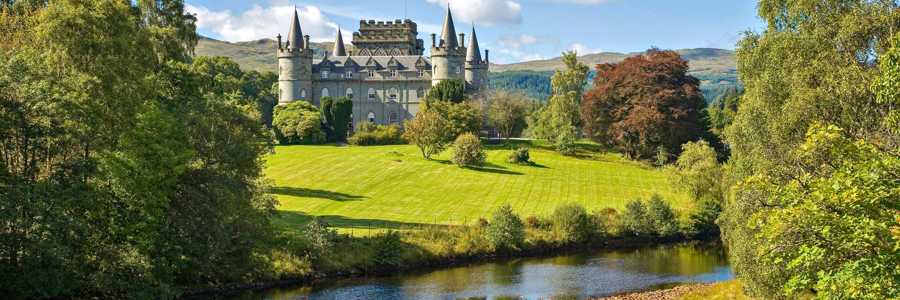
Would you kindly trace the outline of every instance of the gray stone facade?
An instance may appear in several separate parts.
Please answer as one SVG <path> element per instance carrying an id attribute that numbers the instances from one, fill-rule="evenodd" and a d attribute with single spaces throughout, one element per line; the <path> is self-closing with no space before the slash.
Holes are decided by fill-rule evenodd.
<path id="1" fill-rule="evenodd" d="M 449 9 L 445 18 L 443 32 L 440 42 L 432 35 L 431 57 L 423 56 L 424 42 L 417 38 L 417 25 L 412 20 L 377 22 L 372 20 L 360 22 L 360 31 L 353 34 L 353 43 L 356 53 L 345 49 L 339 28 L 331 56 L 314 58 L 309 45 L 309 36 L 303 36 L 299 23 L 299 15 L 295 12 L 286 44 L 282 44 L 282 37 L 278 36 L 279 105 L 302 100 L 318 106 L 322 97 L 349 97 L 353 102 L 353 125 L 363 122 L 373 122 L 379 124 L 397 124 L 416 115 L 429 89 L 440 81 L 450 79 L 466 80 L 467 90 L 476 91 L 483 88 L 486 81 L 488 61 L 486 52 L 482 60 L 473 28 L 470 38 L 470 49 L 465 48 L 464 35 L 460 34 L 457 41 L 451 13 Z"/>

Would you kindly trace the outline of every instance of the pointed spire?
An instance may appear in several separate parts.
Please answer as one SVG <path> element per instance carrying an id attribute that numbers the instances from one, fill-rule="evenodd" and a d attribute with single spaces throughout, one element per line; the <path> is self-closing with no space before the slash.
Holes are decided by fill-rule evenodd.
<path id="1" fill-rule="evenodd" d="M 438 47 L 453 48 L 458 47 L 457 37 L 450 9 L 449 1 L 448 3 L 447 14 L 446 14 L 443 26 L 442 34 L 441 39 L 441 43 Z"/>
<path id="2" fill-rule="evenodd" d="M 341 56 L 347 56 L 344 43 L 342 39 L 342 35 L 340 27 L 339 27 L 337 32 L 337 36 L 335 42 L 332 53 L 332 56 L 336 57 Z"/>
<path id="3" fill-rule="evenodd" d="M 469 45 L 467 51 L 466 62 L 479 63 L 482 61 L 479 47 L 474 25 L 473 23 L 471 34 L 470 33 Z"/>
<path id="4" fill-rule="evenodd" d="M 290 44 L 288 48 L 295 49 L 299 49 L 303 48 L 303 43 L 302 38 L 303 36 L 302 31 L 300 26 L 298 13 L 295 6 L 294 14 L 293 18 L 288 36 L 287 42 Z"/>

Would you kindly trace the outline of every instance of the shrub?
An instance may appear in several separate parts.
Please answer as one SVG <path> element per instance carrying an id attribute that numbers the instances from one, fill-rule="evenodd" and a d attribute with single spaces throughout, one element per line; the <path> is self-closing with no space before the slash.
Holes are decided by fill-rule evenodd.
<path id="1" fill-rule="evenodd" d="M 526 218 L 525 222 L 528 228 L 530 228 L 535 229 L 544 227 L 545 223 L 539 218 L 536 216 L 530 216 Z"/>
<path id="2" fill-rule="evenodd" d="M 612 208 L 604 208 L 592 214 L 594 224 L 599 232 L 602 232 L 608 235 L 615 236 L 619 235 L 621 232 L 621 224 L 620 217 L 617 210 Z"/>
<path id="3" fill-rule="evenodd" d="M 521 164 L 525 164 L 529 163 L 530 159 L 529 148 L 525 147 L 519 147 L 511 153 L 508 158 L 508 162 L 513 163 Z"/>
<path id="4" fill-rule="evenodd" d="M 401 266 L 403 261 L 402 258 L 402 254 L 405 248 L 399 233 L 395 231 L 388 231 L 385 235 L 375 237 L 374 245 L 374 254 L 373 258 L 375 265 L 388 268 L 395 268 Z"/>
<path id="5" fill-rule="evenodd" d="M 338 238 L 338 234 L 336 230 L 329 228 L 328 224 L 318 218 L 315 218 L 307 224 L 303 230 L 305 234 L 306 239 L 309 243 L 310 248 L 307 254 L 312 260 L 317 260 L 333 248 Z"/>
<path id="6" fill-rule="evenodd" d="M 388 125 L 378 125 L 367 122 L 363 122 L 358 125 L 356 130 L 353 135 L 348 140 L 349 144 L 360 146 L 381 145 L 392 145 L 405 143 L 405 141 L 402 137 L 402 132 L 399 126 L 394 124 Z"/>
<path id="7" fill-rule="evenodd" d="M 622 216 L 621 219 L 622 228 L 625 232 L 630 233 L 635 236 L 640 236 L 642 237 L 649 236 L 653 231 L 652 225 L 647 216 L 647 210 L 643 202 L 639 199 L 638 199 L 627 202 L 625 211 Z"/>
<path id="8" fill-rule="evenodd" d="M 476 227 L 483 228 L 487 227 L 489 224 L 489 223 L 486 219 L 482 218 L 478 218 L 480 219 L 476 220 Z"/>
<path id="9" fill-rule="evenodd" d="M 556 232 L 562 236 L 563 241 L 574 242 L 586 242 L 594 233 L 594 231 L 591 220 L 587 212 L 582 205 L 574 204 L 565 204 L 557 207 L 554 211 L 552 217 L 553 227 Z"/>
<path id="10" fill-rule="evenodd" d="M 317 108 L 304 101 L 297 101 L 281 106 L 277 106 L 274 112 L 273 125 L 276 138 L 280 144 L 320 144 L 326 142 L 326 136 L 322 128 L 322 117 Z"/>
<path id="11" fill-rule="evenodd" d="M 494 214 L 486 230 L 487 238 L 496 249 L 501 250 L 507 249 L 518 250 L 524 241 L 524 225 L 519 217 L 513 212 L 511 207 L 507 204 L 499 208 Z"/>
<path id="12" fill-rule="evenodd" d="M 432 155 L 442 152 L 446 148 L 448 140 L 446 138 L 448 126 L 446 120 L 437 113 L 426 109 L 418 113 L 414 119 L 405 121 L 404 125 L 405 131 L 402 137 L 417 146 L 425 159 L 430 159 Z"/>
<path id="13" fill-rule="evenodd" d="M 480 138 L 471 133 L 464 133 L 457 138 L 454 144 L 454 155 L 452 159 L 454 163 L 461 167 L 470 166 L 480 166 L 484 164 L 485 160 L 485 153 L 481 143 Z"/>
<path id="14" fill-rule="evenodd" d="M 660 237 L 670 237 L 676 235 L 678 232 L 678 224 L 676 216 L 671 206 L 658 195 L 654 194 L 647 203 L 647 216 L 651 222 L 651 225 L 656 235 Z"/>

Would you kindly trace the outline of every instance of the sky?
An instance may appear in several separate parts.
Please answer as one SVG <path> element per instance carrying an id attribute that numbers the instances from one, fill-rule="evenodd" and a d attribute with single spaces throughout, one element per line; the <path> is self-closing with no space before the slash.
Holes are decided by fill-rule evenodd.
<path id="1" fill-rule="evenodd" d="M 457 32 L 468 34 L 475 25 L 480 47 L 491 51 L 491 61 L 495 63 L 510 63 L 555 57 L 568 50 L 576 50 L 580 55 L 599 52 L 637 52 L 650 48 L 675 49 L 709 47 L 713 48 L 734 49 L 743 32 L 750 30 L 759 31 L 764 28 L 764 22 L 756 16 L 756 1 L 752 0 L 449 0 Z M 286 0 L 187 0 L 186 11 L 197 15 L 199 34 L 213 38 L 233 42 L 273 38 L 279 34 L 286 36 L 295 5 L 299 12 L 302 30 L 315 42 L 334 41 L 338 27 L 342 29 L 344 41 L 350 43 L 361 19 L 390 20 L 410 18 L 418 24 L 419 36 L 430 48 L 430 33 L 440 33 L 448 0 L 368 0 L 364 1 L 318 0 L 291 1 Z"/>

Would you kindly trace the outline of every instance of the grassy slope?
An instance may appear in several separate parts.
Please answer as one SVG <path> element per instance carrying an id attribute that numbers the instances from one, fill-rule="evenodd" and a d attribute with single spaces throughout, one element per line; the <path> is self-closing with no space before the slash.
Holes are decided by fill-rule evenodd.
<path id="1" fill-rule="evenodd" d="M 647 198 L 656 192 L 671 202 L 676 209 L 684 211 L 692 208 L 685 194 L 674 191 L 663 172 L 623 159 L 618 154 L 601 153 L 582 158 L 565 157 L 547 150 L 532 149 L 532 159 L 538 166 L 523 166 L 505 163 L 509 150 L 488 150 L 488 168 L 479 170 L 460 168 L 447 162 L 449 151 L 439 156 L 436 161 L 425 161 L 413 145 L 396 146 L 350 147 L 322 146 L 281 146 L 276 148 L 276 154 L 268 158 L 267 176 L 273 181 L 273 192 L 280 202 L 281 216 L 274 221 L 285 229 L 296 228 L 310 219 L 310 215 L 323 216 L 325 220 L 345 232 L 352 230 L 356 233 L 370 229 L 402 228 L 422 224 L 456 224 L 471 223 L 480 217 L 488 217 L 493 210 L 505 203 L 510 203 L 520 216 L 547 215 L 560 203 L 575 202 L 582 204 L 590 210 L 611 207 L 621 210 L 626 201 L 639 197 Z"/>

